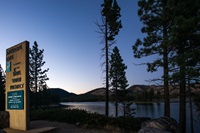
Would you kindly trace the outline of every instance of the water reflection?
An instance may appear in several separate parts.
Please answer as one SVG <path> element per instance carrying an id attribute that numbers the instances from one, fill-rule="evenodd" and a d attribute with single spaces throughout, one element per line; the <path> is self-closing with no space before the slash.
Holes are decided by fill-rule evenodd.
<path id="1" fill-rule="evenodd" d="M 103 103 L 105 102 L 69 102 L 65 103 L 61 103 L 61 104 L 69 106 L 66 108 L 71 109 L 81 109 L 85 110 L 89 112 L 96 112 L 102 114 L 106 113 L 105 112 L 104 109 L 104 105 Z"/>
<path id="2" fill-rule="evenodd" d="M 157 118 L 162 117 L 164 113 L 164 103 L 153 103 L 149 104 L 133 104 L 132 103 L 131 108 L 136 108 L 134 116 L 137 117 L 144 117 Z M 69 106 L 67 108 L 73 109 L 77 108 L 86 110 L 90 112 L 96 112 L 100 114 L 105 114 L 105 102 L 65 102 L 67 103 L 62 103 L 60 104 L 67 105 Z M 178 122 L 179 118 L 179 103 L 172 103 L 170 104 L 171 110 L 171 117 L 177 120 Z M 194 120 L 194 129 L 195 133 L 200 133 L 197 131 L 200 131 L 200 120 L 199 120 L 197 112 L 194 110 L 193 114 Z M 187 104 L 186 107 L 187 117 L 186 115 L 187 123 L 187 133 L 191 132 L 190 131 L 190 123 L 189 108 L 189 104 Z M 114 103 L 109 102 L 109 115 L 111 116 L 115 116 L 115 108 Z M 119 107 L 118 113 L 119 111 L 119 116 L 121 115 L 122 117 L 123 113 L 122 107 Z M 192 107 L 196 108 L 195 107 L 195 106 Z"/>
<path id="3" fill-rule="evenodd" d="M 156 106 L 155 108 L 153 103 L 151 104 L 136 104 L 136 112 L 135 116 L 140 117 L 145 117 L 143 116 L 147 117 L 156 118 L 157 115 L 158 117 L 157 112 L 158 111 L 155 111 Z"/>

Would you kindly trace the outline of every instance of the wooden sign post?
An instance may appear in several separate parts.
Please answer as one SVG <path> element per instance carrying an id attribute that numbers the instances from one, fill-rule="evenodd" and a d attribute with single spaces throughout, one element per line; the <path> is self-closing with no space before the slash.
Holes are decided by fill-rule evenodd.
<path id="1" fill-rule="evenodd" d="M 29 44 L 28 40 L 18 44 L 14 46 L 7 49 L 6 52 L 6 111 L 8 111 L 10 115 L 10 128 L 15 129 L 24 130 L 28 130 L 29 126 L 29 114 L 30 110 L 29 101 L 29 90 L 30 92 L 29 85 Z"/>

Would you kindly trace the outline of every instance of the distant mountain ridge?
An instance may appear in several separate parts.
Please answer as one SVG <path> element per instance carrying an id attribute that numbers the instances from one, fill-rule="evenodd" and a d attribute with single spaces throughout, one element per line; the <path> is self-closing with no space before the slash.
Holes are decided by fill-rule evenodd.
<path id="1" fill-rule="evenodd" d="M 106 92 L 106 88 L 102 88 L 104 87 L 101 88 L 97 88 L 82 94 L 80 95 L 88 95 L 101 96 L 105 96 Z M 109 95 L 113 94 L 111 93 L 113 92 L 109 91 Z"/>
<path id="2" fill-rule="evenodd" d="M 156 92 L 158 91 L 162 94 L 164 94 L 164 86 L 162 85 L 133 85 L 131 86 L 127 89 L 129 93 L 135 93 L 137 91 L 143 91 L 148 90 L 146 91 L 153 89 L 155 93 Z M 179 86 L 169 86 L 170 95 L 171 94 L 179 94 Z M 194 92 L 200 91 L 200 85 L 195 85 L 195 87 L 191 87 L 191 91 Z M 186 90 L 188 89 L 186 85 Z"/>
<path id="3" fill-rule="evenodd" d="M 49 88 L 48 91 L 49 92 L 54 95 L 56 95 L 60 97 L 61 99 L 65 99 L 67 96 L 67 98 L 77 96 L 77 94 L 73 93 L 71 93 L 63 89 L 59 88 Z"/>
<path id="4" fill-rule="evenodd" d="M 85 93 L 82 94 L 86 94 L 89 95 L 87 94 L 92 95 L 101 95 L 101 96 L 105 95 L 106 89 L 104 88 L 96 88 L 96 89 L 89 91 Z"/>
<path id="5" fill-rule="evenodd" d="M 163 86 L 159 85 L 161 86 L 151 85 L 133 85 L 127 88 L 127 89 L 129 93 L 135 93 L 137 91 L 146 91 L 147 89 L 147 91 L 151 89 L 155 90 L 153 91 L 158 91 L 162 92 Z"/>
<path id="6" fill-rule="evenodd" d="M 97 88 L 82 94 L 79 94 L 71 93 L 63 89 L 59 88 L 51 88 L 47 90 L 52 94 L 59 96 L 61 100 L 66 101 L 99 101 L 103 101 L 105 100 L 105 96 L 106 90 L 105 88 Z M 164 92 L 163 86 L 162 85 L 158 86 L 154 85 L 133 85 L 127 88 L 128 92 L 128 95 L 134 95 L 135 93 L 147 91 L 153 90 L 154 94 L 157 94 L 159 90 L 159 92 L 162 96 Z M 179 94 L 179 90 L 178 87 L 169 86 L 170 91 L 170 95 L 174 95 L 177 96 Z M 197 89 L 192 88 L 191 90 L 194 92 L 199 91 L 200 93 L 200 86 L 197 86 Z M 111 91 L 109 91 L 109 95 L 112 96 L 113 92 Z"/>

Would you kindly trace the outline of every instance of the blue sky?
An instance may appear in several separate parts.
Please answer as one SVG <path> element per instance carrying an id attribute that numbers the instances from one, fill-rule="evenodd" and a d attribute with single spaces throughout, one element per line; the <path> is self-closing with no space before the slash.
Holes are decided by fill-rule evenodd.
<path id="1" fill-rule="evenodd" d="M 44 49 L 44 59 L 46 63 L 44 67 L 50 69 L 47 74 L 50 79 L 47 83 L 50 88 L 62 88 L 70 92 L 80 94 L 99 87 L 103 87 L 103 78 L 105 74 L 103 73 L 100 65 L 103 60 L 100 59 L 101 55 L 101 49 L 103 46 L 100 42 L 101 40 L 100 35 L 96 32 L 98 28 L 95 24 L 96 21 L 100 22 L 101 17 L 100 15 L 102 0 L 5 0 L 0 2 L 0 62 L 5 71 L 5 53 L 6 49 L 25 40 L 29 41 L 31 47 L 36 40 L 40 49 Z M 134 64 L 150 61 L 152 58 L 134 59 L 133 56 L 132 46 L 135 42 L 137 38 L 141 38 L 144 36 L 140 31 L 142 24 L 139 20 L 137 13 L 138 8 L 136 0 L 118 0 L 118 3 L 121 8 L 121 18 L 123 27 L 116 38 L 117 42 L 114 46 L 118 46 L 121 55 L 124 60 L 124 62 L 128 67 L 126 76 L 128 80 L 129 85 L 140 84 L 150 84 L 144 80 L 160 77 L 161 73 L 159 70 L 157 73 L 148 73 L 146 70 L 146 66 L 135 66 Z"/>

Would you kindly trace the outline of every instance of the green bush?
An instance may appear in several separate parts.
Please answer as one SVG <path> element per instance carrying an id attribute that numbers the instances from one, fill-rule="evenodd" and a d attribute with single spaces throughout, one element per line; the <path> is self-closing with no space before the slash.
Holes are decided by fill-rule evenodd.
<path id="1" fill-rule="evenodd" d="M 121 129 L 126 131 L 129 130 L 133 131 L 137 131 L 141 128 L 140 127 L 142 121 L 133 117 L 120 117 L 116 118 L 112 117 L 107 117 L 103 115 L 101 115 L 97 113 L 88 113 L 88 112 L 84 110 L 74 109 L 53 109 L 49 110 L 37 110 L 31 111 L 31 120 L 46 120 L 62 122 L 74 124 L 87 128 L 101 128 L 99 129 L 105 128 L 108 126 Z"/>
<path id="2" fill-rule="evenodd" d="M 45 120 L 56 121 L 69 123 L 76 124 L 77 122 L 81 122 L 86 118 L 88 114 L 85 110 L 71 109 L 66 110 L 62 109 L 54 109 L 50 110 L 37 110 L 31 111 L 31 120 L 41 120 L 41 119 Z"/>
<path id="3" fill-rule="evenodd" d="M 119 127 L 121 129 L 127 130 L 131 130 L 138 131 L 141 127 L 141 123 L 143 122 L 139 119 L 131 117 L 120 117 L 116 118 L 112 118 L 110 121 L 110 125 L 114 126 L 115 127 Z"/>
<path id="4" fill-rule="evenodd" d="M 87 115 L 89 116 L 87 117 L 82 125 L 85 127 L 90 128 L 95 128 L 93 127 L 97 128 L 101 128 L 105 127 L 109 120 L 109 118 L 103 115 L 102 115 L 95 113 L 91 113 Z"/>

